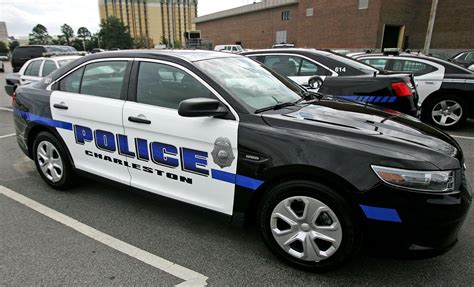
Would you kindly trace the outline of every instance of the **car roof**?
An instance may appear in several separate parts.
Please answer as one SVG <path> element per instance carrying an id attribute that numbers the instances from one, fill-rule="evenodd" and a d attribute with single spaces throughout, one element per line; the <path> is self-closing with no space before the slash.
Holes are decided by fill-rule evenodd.
<path id="1" fill-rule="evenodd" d="M 267 52 L 278 53 L 280 52 L 285 53 L 291 52 L 294 53 L 309 53 L 318 54 L 322 56 L 326 56 L 334 54 L 332 52 L 310 48 L 273 48 L 271 49 L 261 49 L 253 50 L 248 53 L 269 53 Z"/>
<path id="2" fill-rule="evenodd" d="M 87 56 L 93 58 L 109 58 L 114 56 L 119 57 L 132 57 L 155 58 L 161 58 L 166 57 L 180 59 L 189 62 L 193 62 L 217 58 L 239 57 L 235 55 L 213 51 L 203 50 L 122 50 L 120 51 L 109 51 L 95 54 Z"/>

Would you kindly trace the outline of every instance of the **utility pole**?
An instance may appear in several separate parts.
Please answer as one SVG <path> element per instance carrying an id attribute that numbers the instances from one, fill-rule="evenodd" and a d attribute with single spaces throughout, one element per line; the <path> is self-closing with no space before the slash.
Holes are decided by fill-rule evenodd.
<path id="1" fill-rule="evenodd" d="M 170 0 L 171 4 L 170 5 L 171 23 L 171 27 L 168 28 L 172 31 L 171 32 L 170 42 L 172 49 L 176 48 L 174 46 L 174 41 L 175 25 L 174 8 L 173 10 L 174 6 L 173 0 Z"/>
<path id="2" fill-rule="evenodd" d="M 435 21 L 437 8 L 438 4 L 438 0 L 432 0 L 432 4 L 429 21 L 428 24 L 427 32 L 425 41 L 424 50 L 424 54 L 427 55 L 429 54 L 433 30 Z"/>

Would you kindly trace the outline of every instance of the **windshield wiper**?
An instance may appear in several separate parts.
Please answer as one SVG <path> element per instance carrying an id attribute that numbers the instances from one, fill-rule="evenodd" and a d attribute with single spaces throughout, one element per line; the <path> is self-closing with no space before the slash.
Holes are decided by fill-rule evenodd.
<path id="1" fill-rule="evenodd" d="M 260 113 L 271 110 L 276 110 L 281 109 L 285 107 L 293 106 L 297 105 L 299 100 L 295 102 L 294 102 L 281 103 L 271 106 L 263 108 L 257 109 L 255 112 L 255 114 Z"/>

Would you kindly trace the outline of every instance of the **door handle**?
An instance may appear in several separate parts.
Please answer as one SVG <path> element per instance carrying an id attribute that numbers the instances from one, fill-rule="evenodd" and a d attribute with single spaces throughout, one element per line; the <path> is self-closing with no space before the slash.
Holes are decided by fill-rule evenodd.
<path id="1" fill-rule="evenodd" d="M 63 104 L 54 104 L 53 107 L 58 109 L 67 110 L 68 108 L 69 107 Z"/>
<path id="2" fill-rule="evenodd" d="M 137 117 L 130 117 L 132 116 L 128 117 L 128 119 L 131 123 L 132 122 L 143 124 L 151 124 L 151 121 L 149 120 Z"/>

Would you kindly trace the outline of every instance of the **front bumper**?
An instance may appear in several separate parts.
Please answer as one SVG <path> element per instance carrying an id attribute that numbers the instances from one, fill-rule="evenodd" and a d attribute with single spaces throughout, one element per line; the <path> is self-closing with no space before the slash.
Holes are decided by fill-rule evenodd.
<path id="1" fill-rule="evenodd" d="M 367 208 L 361 208 L 366 220 L 366 232 L 368 244 L 377 247 L 388 247 L 398 249 L 436 253 L 448 249 L 456 243 L 459 231 L 468 213 L 472 199 L 471 188 L 464 175 L 460 173 L 460 183 L 457 189 L 457 193 L 441 195 L 418 193 L 381 185 L 364 194 L 360 203 L 361 207 L 373 207 L 372 211 L 379 212 L 371 215 Z"/>

